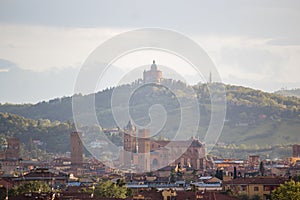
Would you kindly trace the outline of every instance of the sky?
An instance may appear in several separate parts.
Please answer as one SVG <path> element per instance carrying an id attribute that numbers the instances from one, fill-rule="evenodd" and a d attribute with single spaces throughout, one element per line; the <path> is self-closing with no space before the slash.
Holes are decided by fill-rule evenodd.
<path id="1" fill-rule="evenodd" d="M 153 27 L 174 30 L 192 39 L 202 47 L 215 65 L 224 83 L 244 86 L 271 92 L 284 88 L 291 89 L 300 87 L 299 75 L 300 71 L 300 1 L 290 1 L 257 0 L 247 1 L 232 0 L 208 1 L 137 1 L 130 0 L 124 1 L 88 1 L 68 0 L 64 1 L 56 0 L 47 1 L 31 0 L 24 1 L 0 0 L 0 102 L 25 103 L 33 103 L 58 97 L 72 95 L 77 74 L 87 58 L 100 44 L 113 37 L 124 32 L 147 27 Z M 116 70 L 124 71 L 131 70 L 130 66 L 150 65 L 153 59 L 157 60 L 158 65 L 172 66 L 176 71 L 189 80 L 194 80 L 192 71 L 177 59 L 168 59 L 171 57 L 145 53 L 133 55 L 118 61 Z M 114 79 L 114 73 L 110 73 L 107 79 Z M 109 87 L 111 83 L 107 82 L 106 86 Z"/>

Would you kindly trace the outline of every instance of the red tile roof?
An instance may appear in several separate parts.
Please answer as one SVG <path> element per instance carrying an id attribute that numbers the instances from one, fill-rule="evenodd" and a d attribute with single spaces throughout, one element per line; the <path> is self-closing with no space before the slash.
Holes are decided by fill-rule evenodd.
<path id="1" fill-rule="evenodd" d="M 239 185 L 244 185 L 255 184 L 272 185 L 277 185 L 285 183 L 287 181 L 289 181 L 285 178 L 281 177 L 255 177 L 251 178 L 239 178 L 223 182 L 224 185 L 234 185 L 232 184 Z"/>

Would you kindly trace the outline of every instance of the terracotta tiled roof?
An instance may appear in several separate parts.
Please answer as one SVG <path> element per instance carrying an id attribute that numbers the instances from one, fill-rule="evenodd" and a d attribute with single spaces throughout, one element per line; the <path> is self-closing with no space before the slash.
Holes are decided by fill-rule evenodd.
<path id="1" fill-rule="evenodd" d="M 254 177 L 252 178 L 239 178 L 224 182 L 222 183 L 225 185 L 233 185 L 231 184 L 240 185 L 259 184 L 268 185 L 277 185 L 285 183 L 287 180 L 287 179 L 280 177 Z"/>
<path id="2" fill-rule="evenodd" d="M 160 140 L 156 140 L 158 141 L 154 141 L 152 142 L 157 143 L 161 146 L 164 147 L 168 145 L 168 147 L 175 147 L 180 146 L 178 147 L 191 146 L 197 146 L 201 147 L 202 145 L 202 143 L 198 140 L 190 140 L 184 141 L 186 140 L 178 141 L 170 141 Z"/>

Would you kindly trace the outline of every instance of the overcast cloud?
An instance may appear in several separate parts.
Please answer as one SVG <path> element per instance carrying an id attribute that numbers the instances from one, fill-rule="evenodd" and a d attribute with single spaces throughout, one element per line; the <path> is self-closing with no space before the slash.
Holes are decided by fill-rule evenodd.
<path id="1" fill-rule="evenodd" d="M 55 81 L 55 76 L 53 72 L 64 73 L 70 69 L 77 70 L 88 56 L 99 44 L 117 34 L 138 28 L 149 27 L 156 27 L 172 29 L 186 35 L 200 44 L 207 52 L 216 65 L 223 80 L 227 83 L 248 86 L 267 91 L 277 90 L 282 87 L 293 88 L 300 87 L 300 82 L 298 76 L 300 72 L 300 1 L 290 1 L 186 1 L 70 1 L 13 1 L 0 1 L 0 59 L 4 60 L 23 70 L 50 72 Z M 0 102 L 12 101 L 17 102 L 35 102 L 51 97 L 42 92 L 33 99 L 25 98 L 18 100 L 17 91 L 7 92 L 1 94 Z M 0 62 L 0 78 L 6 76 L 13 76 L 6 69 L 7 62 Z M 70 84 L 66 89 L 61 83 L 60 93 L 50 92 L 53 97 L 60 96 L 65 90 L 65 94 L 72 94 Z M 145 59 L 145 64 L 152 62 Z M 65 76 L 72 74 L 74 77 L 76 73 L 69 73 Z"/>

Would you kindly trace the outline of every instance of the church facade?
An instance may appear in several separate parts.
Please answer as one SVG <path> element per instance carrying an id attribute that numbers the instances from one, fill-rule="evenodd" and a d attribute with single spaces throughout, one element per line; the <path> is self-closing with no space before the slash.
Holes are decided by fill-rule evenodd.
<path id="1" fill-rule="evenodd" d="M 196 170 L 205 170 L 206 166 L 206 149 L 205 144 L 201 143 L 198 139 L 192 138 L 190 140 L 182 141 L 154 140 L 150 138 L 150 129 L 139 129 L 137 132 L 136 128 L 130 120 L 124 130 L 123 145 L 123 161 L 125 167 L 130 168 L 134 167 L 138 171 L 153 171 L 164 167 L 169 165 L 171 166 L 175 166 L 179 164 Z"/>

